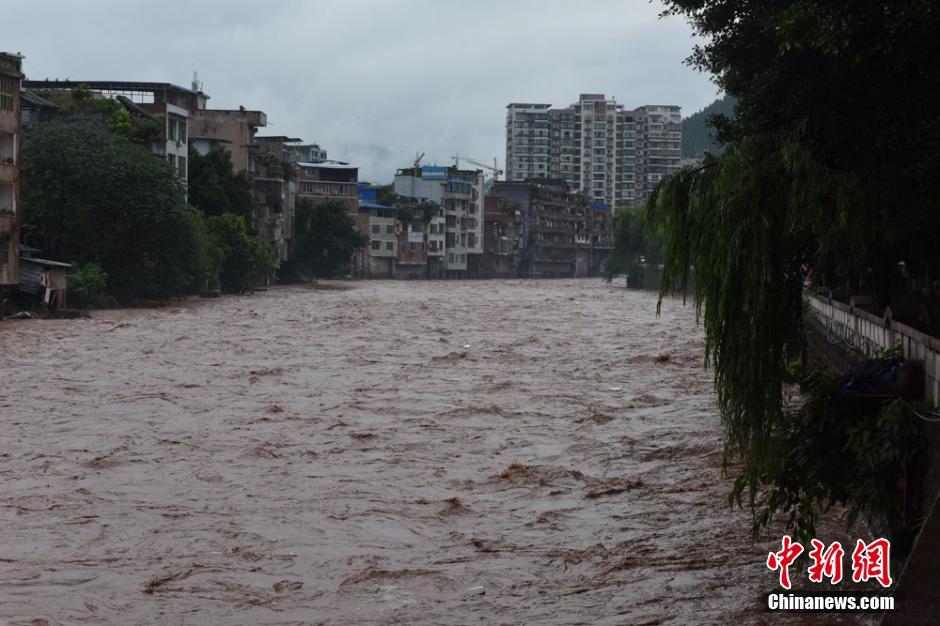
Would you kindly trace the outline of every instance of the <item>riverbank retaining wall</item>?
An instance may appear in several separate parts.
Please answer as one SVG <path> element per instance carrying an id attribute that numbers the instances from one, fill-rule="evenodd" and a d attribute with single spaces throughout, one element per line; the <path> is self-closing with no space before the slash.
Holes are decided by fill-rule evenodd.
<path id="1" fill-rule="evenodd" d="M 826 339 L 834 343 L 839 342 L 870 357 L 881 351 L 900 345 L 905 358 L 923 362 L 925 377 L 925 397 L 934 408 L 940 407 L 940 339 L 923 333 L 905 324 L 892 320 L 890 306 L 882 318 L 857 306 L 852 302 L 846 304 L 825 296 L 807 293 L 806 300 L 809 307 L 826 329 Z"/>

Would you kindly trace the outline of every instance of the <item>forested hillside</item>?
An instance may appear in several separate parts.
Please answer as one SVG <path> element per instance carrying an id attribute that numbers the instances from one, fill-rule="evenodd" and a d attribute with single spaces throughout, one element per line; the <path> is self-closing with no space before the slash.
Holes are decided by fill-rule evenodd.
<path id="1" fill-rule="evenodd" d="M 723 147 L 714 142 L 714 129 L 707 124 L 711 115 L 722 114 L 731 117 L 733 113 L 734 98 L 726 94 L 723 98 L 716 100 L 706 107 L 683 120 L 682 139 L 682 158 L 699 158 L 707 151 L 717 155 L 723 153 Z"/>

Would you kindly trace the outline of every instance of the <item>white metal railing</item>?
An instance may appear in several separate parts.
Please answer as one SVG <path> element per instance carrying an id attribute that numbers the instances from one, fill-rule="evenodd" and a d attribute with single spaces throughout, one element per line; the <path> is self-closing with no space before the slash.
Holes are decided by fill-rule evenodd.
<path id="1" fill-rule="evenodd" d="M 833 343 L 842 342 L 850 348 L 869 357 L 888 349 L 900 347 L 905 358 L 921 361 L 924 367 L 926 399 L 935 407 L 940 407 L 940 338 L 932 336 L 892 319 L 890 307 L 886 309 L 884 316 L 880 317 L 855 306 L 854 301 L 846 304 L 807 291 L 805 298 L 810 308 L 825 327 L 827 340 Z"/>

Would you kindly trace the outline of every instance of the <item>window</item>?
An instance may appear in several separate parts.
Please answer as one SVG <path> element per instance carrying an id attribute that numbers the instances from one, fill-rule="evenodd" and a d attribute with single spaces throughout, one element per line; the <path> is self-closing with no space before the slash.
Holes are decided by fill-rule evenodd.
<path id="1" fill-rule="evenodd" d="M 175 141 L 177 137 L 177 121 L 174 119 L 168 119 L 167 138 L 171 141 Z"/>
<path id="2" fill-rule="evenodd" d="M 14 110 L 14 101 L 15 79 L 8 77 L 0 77 L 0 109 L 7 110 Z"/>
<path id="3" fill-rule="evenodd" d="M 381 230 L 381 226 L 377 224 L 373 224 L 371 227 L 371 232 L 374 234 L 380 234 Z"/>
<path id="4" fill-rule="evenodd" d="M 386 243 L 386 250 L 390 251 L 394 251 L 395 247 L 395 242 L 389 241 L 387 242 Z"/>
<path id="5" fill-rule="evenodd" d="M 410 251 L 414 252 L 416 249 L 417 244 L 414 242 L 410 242 L 409 245 Z"/>
<path id="6" fill-rule="evenodd" d="M 376 240 L 372 240 L 370 243 L 370 246 L 372 250 L 380 250 L 381 242 Z"/>
<path id="7" fill-rule="evenodd" d="M 393 224 L 389 224 L 386 228 L 386 233 L 389 234 L 395 234 L 395 225 Z"/>
<path id="8" fill-rule="evenodd" d="M 187 123 L 184 119 L 179 121 L 178 135 L 179 141 L 185 143 L 187 140 Z"/>
<path id="9" fill-rule="evenodd" d="M 177 161 L 178 169 L 178 175 L 180 179 L 186 180 L 188 176 L 187 163 L 187 157 L 179 156 Z"/>

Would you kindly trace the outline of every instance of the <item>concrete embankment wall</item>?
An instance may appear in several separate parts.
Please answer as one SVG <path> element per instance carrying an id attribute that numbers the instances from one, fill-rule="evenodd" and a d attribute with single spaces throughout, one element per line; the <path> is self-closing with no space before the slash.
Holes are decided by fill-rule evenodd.
<path id="1" fill-rule="evenodd" d="M 890 310 L 882 318 L 862 309 L 813 294 L 807 294 L 806 301 L 815 318 L 809 325 L 821 336 L 815 339 L 833 344 L 827 348 L 851 348 L 858 355 L 872 356 L 880 351 L 900 345 L 905 358 L 922 361 L 924 367 L 926 400 L 936 409 L 940 400 L 940 386 L 937 381 L 940 370 L 940 340 L 891 319 Z M 919 509 L 926 519 L 894 591 L 897 611 L 883 615 L 882 624 L 934 623 L 940 603 L 940 589 L 937 585 L 940 569 L 936 556 L 940 538 L 940 423 L 925 420 L 922 431 L 925 440 L 926 458 L 918 473 L 920 486 Z M 838 350 L 823 350 L 831 355 Z"/>
<path id="2" fill-rule="evenodd" d="M 829 341 L 840 341 L 870 357 L 880 351 L 900 345 L 905 358 L 923 362 L 925 376 L 925 397 L 934 408 L 940 407 L 940 339 L 925 334 L 909 326 L 890 319 L 890 310 L 883 318 L 856 307 L 810 293 L 806 299 L 810 308 L 825 327 Z"/>

